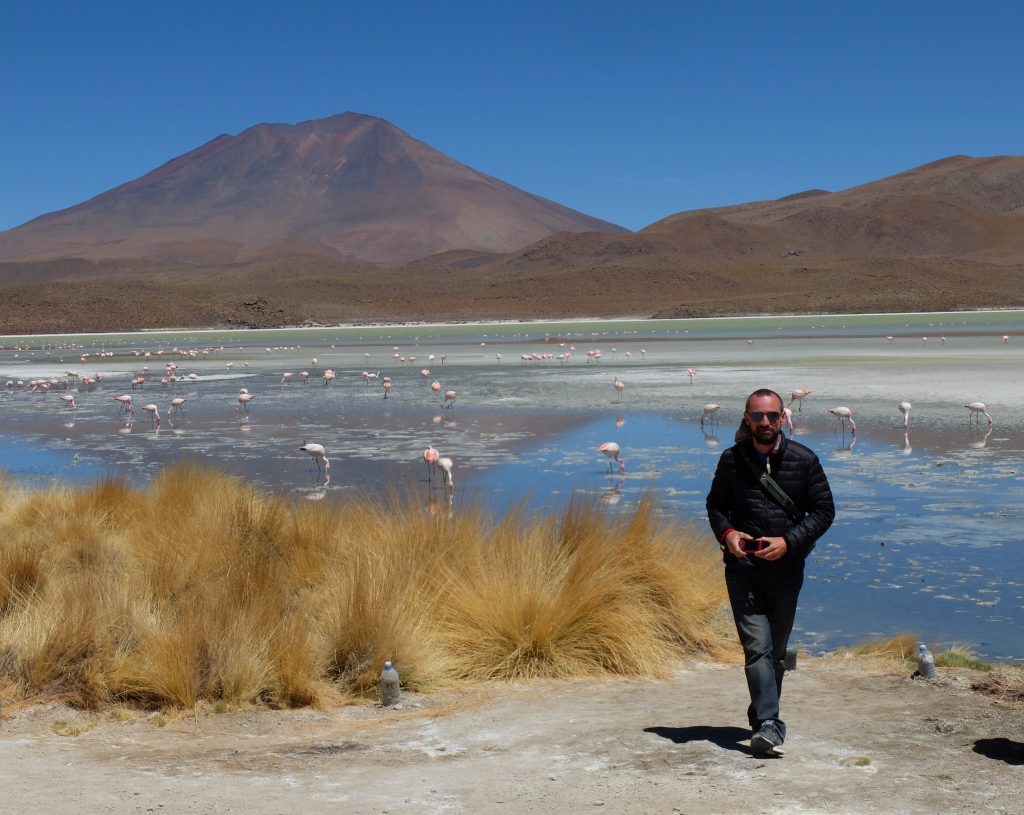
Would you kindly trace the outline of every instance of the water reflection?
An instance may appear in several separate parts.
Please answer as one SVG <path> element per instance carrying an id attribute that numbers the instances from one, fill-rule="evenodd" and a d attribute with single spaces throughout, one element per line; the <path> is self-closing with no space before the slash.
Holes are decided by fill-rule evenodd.
<path id="1" fill-rule="evenodd" d="M 980 438 L 975 438 L 967 443 L 967 447 L 973 449 L 978 449 L 985 448 L 991 435 L 992 435 L 993 430 L 990 426 Z"/>

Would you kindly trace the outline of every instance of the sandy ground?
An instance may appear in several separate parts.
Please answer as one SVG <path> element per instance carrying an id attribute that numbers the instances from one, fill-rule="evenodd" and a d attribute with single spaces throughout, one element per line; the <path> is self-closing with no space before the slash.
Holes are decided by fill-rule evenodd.
<path id="1" fill-rule="evenodd" d="M 439 812 L 800 813 L 1018 813 L 1024 781 L 1024 700 L 970 690 L 981 674 L 944 668 L 935 682 L 888 674 L 868 664 L 804 657 L 786 681 L 783 710 L 791 731 L 783 759 L 756 758 L 748 751 L 743 723 L 746 693 L 739 666 L 702 664 L 685 665 L 666 681 L 548 682 L 482 687 L 430 696 L 404 694 L 399 709 L 365 705 L 330 711 L 245 711 L 184 717 L 165 723 L 159 713 L 121 722 L 109 713 L 89 714 L 56 705 L 7 712 L 0 736 L 0 810 L 6 813 L 435 813 Z"/>

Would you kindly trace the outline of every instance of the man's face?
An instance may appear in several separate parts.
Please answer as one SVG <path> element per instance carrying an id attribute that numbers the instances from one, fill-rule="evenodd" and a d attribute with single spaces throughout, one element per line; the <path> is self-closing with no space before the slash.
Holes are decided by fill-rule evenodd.
<path id="1" fill-rule="evenodd" d="M 749 428 L 753 438 L 757 443 L 769 446 L 774 444 L 781 431 L 782 417 L 782 405 L 780 400 L 773 396 L 757 396 L 750 399 L 748 407 L 744 415 L 744 420 Z"/>

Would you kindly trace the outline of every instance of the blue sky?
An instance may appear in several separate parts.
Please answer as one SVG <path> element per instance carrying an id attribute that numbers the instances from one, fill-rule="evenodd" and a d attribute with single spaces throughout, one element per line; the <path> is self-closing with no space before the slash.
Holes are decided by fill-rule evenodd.
<path id="1" fill-rule="evenodd" d="M 634 229 L 683 210 L 777 197 L 810 188 L 844 189 L 950 155 L 1024 154 L 1024 4 L 1012 2 L 652 2 L 397 2 L 94 2 L 14 1 L 0 17 L 0 230 L 75 204 L 144 173 L 222 133 L 236 134 L 260 122 L 294 123 L 350 110 L 382 117 L 455 159 L 535 194 Z"/>

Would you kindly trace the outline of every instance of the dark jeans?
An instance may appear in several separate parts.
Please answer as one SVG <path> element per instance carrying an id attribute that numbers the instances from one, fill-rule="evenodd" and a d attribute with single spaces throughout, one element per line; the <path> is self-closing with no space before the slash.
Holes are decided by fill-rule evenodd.
<path id="1" fill-rule="evenodd" d="M 778 714 L 784 671 L 785 653 L 795 617 L 799 592 L 803 581 L 803 573 L 781 577 L 764 576 L 752 567 L 726 568 L 725 579 L 736 627 L 745 654 L 745 671 L 751 703 L 748 709 L 748 721 L 754 731 L 765 721 L 771 719 L 778 721 L 784 737 L 786 729 Z"/>

